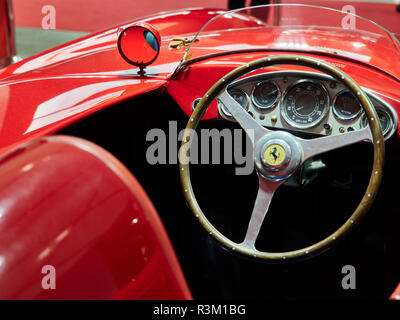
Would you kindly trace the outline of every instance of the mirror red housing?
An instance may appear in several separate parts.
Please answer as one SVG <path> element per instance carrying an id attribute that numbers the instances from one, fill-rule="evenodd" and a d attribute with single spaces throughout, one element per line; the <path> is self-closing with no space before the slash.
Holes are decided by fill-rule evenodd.
<path id="1" fill-rule="evenodd" d="M 160 49 L 161 38 L 159 33 L 152 25 L 145 23 L 131 25 L 124 29 L 119 29 L 118 48 L 121 55 L 127 62 L 140 68 L 141 73 L 144 73 L 143 68 L 155 61 L 158 56 Z"/>

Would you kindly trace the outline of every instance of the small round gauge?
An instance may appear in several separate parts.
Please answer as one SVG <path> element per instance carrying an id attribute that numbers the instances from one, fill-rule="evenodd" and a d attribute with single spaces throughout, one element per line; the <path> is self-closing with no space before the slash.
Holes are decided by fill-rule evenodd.
<path id="1" fill-rule="evenodd" d="M 228 93 L 247 111 L 248 107 L 249 98 L 247 94 L 247 93 L 240 89 L 236 88 L 231 88 L 233 89 L 228 89 Z M 222 102 L 218 101 L 219 110 L 223 112 L 225 116 L 232 118 L 232 115 L 226 107 Z"/>
<path id="2" fill-rule="evenodd" d="M 280 96 L 280 91 L 278 87 L 274 82 L 266 80 L 261 82 L 256 85 L 252 93 L 252 101 L 256 107 L 262 110 L 266 110 L 270 109 L 274 107 L 278 101 Z"/>
<path id="3" fill-rule="evenodd" d="M 344 90 L 337 94 L 334 99 L 333 106 L 333 110 L 334 114 L 339 120 L 346 121 L 351 121 L 357 118 L 360 114 L 362 110 L 362 106 L 358 100 L 353 94 L 353 93 L 348 90 Z"/>
<path id="4" fill-rule="evenodd" d="M 376 107 L 375 106 L 380 122 L 380 123 L 382 130 L 384 136 L 387 137 L 386 136 L 390 131 L 393 125 L 393 122 L 391 117 L 387 111 L 383 109 Z M 362 127 L 366 127 L 368 125 L 368 121 L 366 116 L 364 114 L 364 116 L 362 119 Z"/>
<path id="5" fill-rule="evenodd" d="M 192 110 L 196 110 L 194 109 L 196 108 L 198 103 L 200 102 L 201 98 L 196 98 L 192 103 Z"/>
<path id="6" fill-rule="evenodd" d="M 282 110 L 282 115 L 287 122 L 294 127 L 304 129 L 313 127 L 319 124 L 325 117 L 329 109 L 329 96 L 325 88 L 320 84 L 311 80 L 299 80 L 290 86 L 286 92 L 283 102 Z"/>

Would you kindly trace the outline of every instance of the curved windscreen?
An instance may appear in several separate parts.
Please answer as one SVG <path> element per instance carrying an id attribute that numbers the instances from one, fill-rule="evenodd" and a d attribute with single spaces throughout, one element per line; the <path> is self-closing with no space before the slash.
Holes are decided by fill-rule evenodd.
<path id="1" fill-rule="evenodd" d="M 353 14 L 351 6 L 344 7 L 344 11 L 310 5 L 288 4 L 269 5 L 247 8 L 226 12 L 214 17 L 203 26 L 185 53 L 180 66 L 208 57 L 238 52 L 267 51 L 289 51 L 307 53 L 323 53 L 358 61 L 379 69 L 400 80 L 400 44 L 393 34 L 374 22 Z"/>

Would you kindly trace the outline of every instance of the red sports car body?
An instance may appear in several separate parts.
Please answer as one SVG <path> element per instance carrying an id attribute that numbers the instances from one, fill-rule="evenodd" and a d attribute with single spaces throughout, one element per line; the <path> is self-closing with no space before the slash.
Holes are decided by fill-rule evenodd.
<path id="1" fill-rule="evenodd" d="M 190 9 L 160 13 L 87 36 L 0 69 L 0 260 L 0 299 L 134 299 L 261 298 L 396 298 L 395 288 L 400 281 L 399 219 L 396 200 L 398 178 L 400 90 L 400 43 L 390 31 L 350 13 L 303 5 L 277 5 L 228 13 L 215 9 Z M 154 127 L 168 133 L 169 146 L 177 143 L 179 131 L 192 119 L 198 98 L 206 99 L 210 88 L 236 69 L 268 57 L 284 57 L 286 62 L 250 70 L 231 83 L 246 99 L 248 113 L 264 127 L 305 139 L 352 134 L 370 126 L 363 109 L 349 95 L 340 97 L 350 89 L 321 70 L 312 70 L 308 65 L 288 62 L 291 58 L 330 65 L 349 76 L 362 90 L 376 109 L 386 147 L 385 174 L 379 191 L 365 218 L 353 232 L 328 251 L 323 248 L 317 254 L 290 261 L 273 261 L 250 255 L 239 245 L 234 252 L 203 223 L 199 224 L 181 185 L 176 151 L 166 157 L 168 163 L 149 164 L 146 155 L 150 144 L 148 134 Z M 312 245 L 339 229 L 355 209 L 365 191 L 371 169 L 371 146 L 383 141 L 373 139 L 374 144 L 362 142 L 333 151 L 304 163 L 286 180 L 271 206 L 271 226 L 261 228 L 260 252 L 288 252 Z M 212 224 L 239 244 L 243 237 L 256 194 L 256 174 L 232 177 L 232 165 L 200 165 L 192 168 L 194 189 Z M 117 44 L 122 30 L 139 25 L 151 26 L 161 37 L 157 59 L 143 68 L 131 65 L 122 56 Z M 200 128 L 237 130 L 238 124 L 216 98 L 211 101 L 199 124 Z M 357 273 L 356 288 L 343 288 L 343 267 L 351 265 Z M 315 110 L 306 115 L 307 97 L 318 98 Z M 264 83 L 278 87 L 279 97 L 272 103 L 274 89 L 256 89 Z M 352 18 L 357 23 L 355 28 L 348 27 Z M 309 87 L 299 87 L 305 80 Z M 47 278 L 54 271 L 55 279 Z"/>

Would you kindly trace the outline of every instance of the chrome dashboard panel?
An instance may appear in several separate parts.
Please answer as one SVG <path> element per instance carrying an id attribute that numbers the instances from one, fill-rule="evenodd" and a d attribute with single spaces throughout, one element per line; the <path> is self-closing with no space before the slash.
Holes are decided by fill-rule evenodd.
<path id="1" fill-rule="evenodd" d="M 236 81 L 228 86 L 228 92 L 234 90 L 243 90 L 243 95 L 248 97 L 247 105 L 247 111 L 264 127 L 321 136 L 341 134 L 351 131 L 362 129 L 367 125 L 363 110 L 357 111 L 356 109 L 353 114 L 347 117 L 343 117 L 335 110 L 334 105 L 340 95 L 346 92 L 347 88 L 340 82 L 330 76 L 313 72 L 291 71 L 281 71 L 254 75 Z M 318 85 L 327 96 L 327 101 L 320 101 L 324 103 L 324 107 L 319 109 L 319 119 L 309 119 L 311 125 L 297 125 L 295 121 L 290 121 L 287 112 L 287 105 L 288 93 L 297 83 L 308 83 Z M 398 120 L 397 114 L 393 107 L 385 101 L 366 88 L 362 88 L 367 94 L 377 111 L 380 118 L 386 141 L 396 131 Z M 254 97 L 255 89 L 261 84 L 259 83 L 273 83 L 277 88 L 278 94 L 272 93 L 273 97 L 277 97 L 275 102 L 269 101 L 267 108 L 260 108 L 260 105 L 254 102 L 261 100 Z M 218 102 L 218 111 L 221 117 L 226 120 L 235 121 L 221 102 Z"/>

